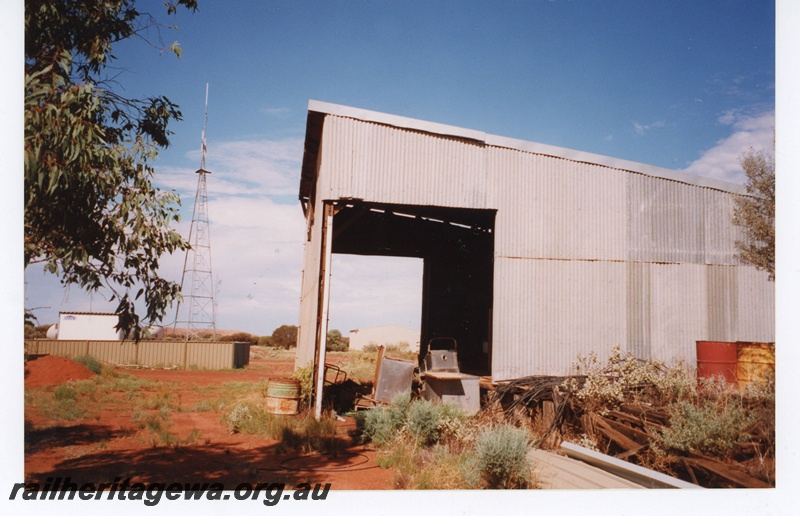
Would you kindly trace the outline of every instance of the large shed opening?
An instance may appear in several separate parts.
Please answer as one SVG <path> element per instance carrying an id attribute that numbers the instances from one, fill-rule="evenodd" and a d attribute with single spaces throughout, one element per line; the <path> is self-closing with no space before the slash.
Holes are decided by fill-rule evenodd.
<path id="1" fill-rule="evenodd" d="M 454 337 L 458 344 L 459 365 L 462 372 L 478 375 L 491 375 L 491 344 L 492 326 L 494 234 L 495 210 L 484 210 L 427 206 L 379 204 L 347 199 L 334 202 L 331 253 L 422 258 L 424 260 L 420 325 L 421 335 L 420 358 L 427 354 L 427 344 L 433 337 Z"/>
<path id="2" fill-rule="evenodd" d="M 412 339 L 406 337 L 396 342 L 407 342 L 412 352 L 419 341 L 423 263 L 423 259 L 391 256 L 370 256 L 338 253 L 332 257 L 330 288 L 330 305 L 328 331 L 339 328 L 345 336 L 354 330 L 393 326 L 416 330 L 417 335 Z"/>

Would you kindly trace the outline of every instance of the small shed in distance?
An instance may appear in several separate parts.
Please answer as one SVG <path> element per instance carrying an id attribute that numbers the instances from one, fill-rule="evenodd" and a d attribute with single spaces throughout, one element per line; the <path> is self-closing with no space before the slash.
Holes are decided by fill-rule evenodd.
<path id="1" fill-rule="evenodd" d="M 370 344 L 385 346 L 407 344 L 410 351 L 418 351 L 420 343 L 420 334 L 419 330 L 393 325 L 386 325 L 382 326 L 351 330 L 349 334 L 349 349 L 354 350 L 362 350 L 366 346 Z"/>
<path id="2" fill-rule="evenodd" d="M 102 341 L 123 340 L 124 333 L 115 328 L 119 320 L 119 316 L 115 313 L 79 312 L 60 312 L 57 333 L 58 340 L 95 340 Z"/>
<path id="3" fill-rule="evenodd" d="M 326 335 L 329 308 L 328 285 L 332 253 L 414 257 L 424 259 L 421 325 L 421 355 L 432 337 L 452 337 L 457 339 L 461 372 L 491 376 L 496 381 L 537 374 L 568 375 L 577 356 L 595 352 L 603 361 L 615 345 L 641 358 L 694 364 L 696 340 L 772 342 L 775 336 L 774 284 L 761 271 L 737 261 L 735 241 L 742 235 L 731 222 L 735 196 L 746 194 L 742 186 L 618 159 L 492 135 L 487 133 L 311 100 L 309 105 L 299 197 L 307 221 L 296 366 L 315 360 Z"/>

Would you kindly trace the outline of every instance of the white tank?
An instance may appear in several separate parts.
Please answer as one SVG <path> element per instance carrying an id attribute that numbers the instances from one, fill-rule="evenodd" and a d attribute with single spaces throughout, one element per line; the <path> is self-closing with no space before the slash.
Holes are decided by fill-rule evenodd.
<path id="1" fill-rule="evenodd" d="M 58 323 L 51 325 L 48 329 L 46 333 L 46 338 L 52 340 L 57 340 L 58 336 Z"/>
<path id="2" fill-rule="evenodd" d="M 165 327 L 158 325 L 153 325 L 148 328 L 149 338 L 154 339 L 158 339 L 163 336 L 165 332 Z"/>

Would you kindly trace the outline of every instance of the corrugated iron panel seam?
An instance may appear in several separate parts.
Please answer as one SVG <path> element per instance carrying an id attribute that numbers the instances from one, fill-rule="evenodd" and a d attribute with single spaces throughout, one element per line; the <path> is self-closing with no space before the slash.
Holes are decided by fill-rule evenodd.
<path id="1" fill-rule="evenodd" d="M 587 262 L 591 263 L 595 262 L 610 263 L 654 264 L 659 265 L 694 265 L 720 267 L 741 267 L 744 265 L 732 264 L 698 264 L 690 262 L 651 261 L 637 260 L 593 259 L 570 258 L 529 257 L 496 255 L 495 258 L 503 259 L 518 260 L 547 261 L 580 262 Z"/>
<path id="2" fill-rule="evenodd" d="M 600 167 L 612 170 L 615 170 L 648 178 L 656 179 L 690 186 L 698 188 L 717 191 L 732 195 L 737 195 L 748 196 L 748 194 L 741 192 L 735 192 L 707 185 L 700 185 L 679 179 L 660 176 L 618 167 L 611 166 L 606 164 L 585 160 L 572 159 L 550 154 L 529 151 L 508 146 L 508 147 L 499 145 L 485 144 L 487 148 L 494 148 L 514 151 L 532 155 L 545 156 L 553 159 L 567 162 Z M 409 131 L 414 129 L 405 129 Z"/>

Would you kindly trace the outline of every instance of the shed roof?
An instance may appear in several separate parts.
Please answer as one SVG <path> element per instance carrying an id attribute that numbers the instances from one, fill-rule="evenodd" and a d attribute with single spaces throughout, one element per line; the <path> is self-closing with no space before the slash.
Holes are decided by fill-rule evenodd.
<path id="1" fill-rule="evenodd" d="M 62 315 L 76 315 L 109 316 L 118 316 L 118 314 L 113 312 L 94 312 L 88 311 L 90 312 L 80 311 L 60 311 L 59 314 Z"/>
<path id="2" fill-rule="evenodd" d="M 479 131 L 373 111 L 319 101 L 313 99 L 309 101 L 304 155 L 299 196 L 301 200 L 310 198 L 313 185 L 316 179 L 317 161 L 323 123 L 326 114 L 386 125 L 394 127 L 469 140 L 484 145 L 512 149 L 584 163 L 589 163 L 698 186 L 739 194 L 746 194 L 744 187 L 738 184 L 641 163 L 570 149 L 534 142 L 494 135 Z"/>

